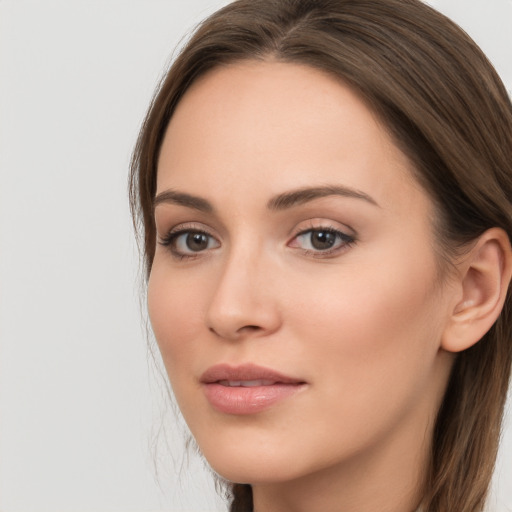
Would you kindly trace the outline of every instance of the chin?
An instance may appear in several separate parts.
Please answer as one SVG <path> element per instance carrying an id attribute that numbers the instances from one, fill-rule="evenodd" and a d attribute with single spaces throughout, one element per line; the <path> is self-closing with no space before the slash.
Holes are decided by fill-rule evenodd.
<path id="1" fill-rule="evenodd" d="M 308 449 L 309 439 L 289 439 L 285 441 L 279 436 L 252 436 L 251 440 L 240 432 L 238 436 L 230 436 L 229 442 L 224 443 L 219 439 L 210 438 L 204 446 L 199 443 L 201 451 L 213 471 L 225 480 L 235 483 L 258 485 L 275 484 L 296 481 L 323 471 L 339 464 L 355 455 L 352 451 L 344 452 L 342 445 L 333 453 L 332 449 L 326 450 L 312 442 Z"/>
<path id="2" fill-rule="evenodd" d="M 249 446 L 234 446 L 224 447 L 220 444 L 213 449 L 205 448 L 204 450 L 200 447 L 203 455 L 214 472 L 224 479 L 236 483 L 260 484 L 290 481 L 300 477 L 304 468 L 297 464 L 297 452 L 294 456 L 286 450 L 273 448 L 262 449 L 259 444 L 255 443 L 252 450 Z"/>
<path id="3" fill-rule="evenodd" d="M 259 460 L 257 464 L 254 461 L 242 460 L 233 465 L 233 460 L 225 464 L 210 465 L 214 472 L 229 482 L 254 485 L 259 484 L 283 483 L 295 480 L 303 475 L 290 471 L 290 462 L 283 466 L 273 464 L 271 461 Z"/>

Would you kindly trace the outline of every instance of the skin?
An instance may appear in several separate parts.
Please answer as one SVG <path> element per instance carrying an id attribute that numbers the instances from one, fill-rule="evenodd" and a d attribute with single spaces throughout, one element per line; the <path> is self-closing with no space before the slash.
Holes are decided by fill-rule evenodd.
<path id="1" fill-rule="evenodd" d="M 453 355 L 442 348 L 443 337 L 461 295 L 453 280 L 441 279 L 432 223 L 433 202 L 413 178 L 412 167 L 373 114 L 350 88 L 320 71 L 294 64 L 249 61 L 214 70 L 193 84 L 179 104 L 167 130 L 159 158 L 157 194 L 162 199 L 155 207 L 158 241 L 147 293 L 151 321 L 178 404 L 201 450 L 213 469 L 228 480 L 252 484 L 256 511 L 412 512 L 420 501 L 432 427 L 453 362 Z M 257 414 L 239 415 L 220 413 L 207 401 L 199 378 L 207 368 L 220 363 L 256 363 L 306 382 L 298 393 Z M 306 187 L 319 187 L 327 185 L 347 188 L 369 198 L 328 195 L 280 209 L 268 209 L 268 203 L 278 195 Z M 339 230 L 354 239 L 352 244 L 336 239 L 336 251 L 327 254 L 311 246 L 311 232 L 297 237 L 297 233 L 319 228 Z M 171 247 L 160 244 L 172 229 L 207 232 L 207 248 L 193 252 L 186 247 L 184 234 Z M 214 210 L 206 212 L 170 198 L 169 189 L 208 200 Z"/>

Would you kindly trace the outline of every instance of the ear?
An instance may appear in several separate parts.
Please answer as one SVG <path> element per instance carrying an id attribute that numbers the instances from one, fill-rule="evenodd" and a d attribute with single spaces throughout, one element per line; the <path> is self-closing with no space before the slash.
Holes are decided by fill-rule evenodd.
<path id="1" fill-rule="evenodd" d="M 459 291 L 451 315 L 445 328 L 441 342 L 441 347 L 450 352 L 460 352 L 470 347 L 479 341 L 488 331 L 499 317 L 505 301 L 512 273 L 512 253 L 509 239 L 505 231 L 499 228 L 492 228 L 481 235 L 472 249 L 462 259 L 457 265 L 460 271 L 458 275 L 456 284 Z"/>

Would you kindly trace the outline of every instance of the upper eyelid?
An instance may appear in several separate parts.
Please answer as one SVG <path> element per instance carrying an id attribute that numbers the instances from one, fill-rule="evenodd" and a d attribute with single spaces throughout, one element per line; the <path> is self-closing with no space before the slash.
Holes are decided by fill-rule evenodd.
<path id="1" fill-rule="evenodd" d="M 172 227 L 168 229 L 164 230 L 165 235 L 174 234 L 182 232 L 192 231 L 203 232 L 211 236 L 217 237 L 212 233 L 213 229 L 200 222 L 189 221 L 185 222 L 179 223 Z"/>
<path id="2" fill-rule="evenodd" d="M 347 236 L 353 237 L 357 237 L 357 231 L 348 225 L 331 219 L 316 218 L 318 219 L 310 219 L 306 221 L 306 225 L 302 222 L 295 226 L 289 235 L 295 237 L 301 234 L 314 230 L 329 230 L 339 232 Z"/>
<path id="3" fill-rule="evenodd" d="M 315 231 L 321 231 L 333 233 L 338 235 L 344 239 L 349 239 L 356 242 L 357 238 L 356 235 L 349 234 L 342 230 L 337 228 L 329 227 L 325 226 L 321 227 L 308 228 L 300 231 L 293 235 L 289 243 L 299 237 Z"/>
<path id="4" fill-rule="evenodd" d="M 317 226 L 305 228 L 298 230 L 294 235 L 295 237 L 304 234 L 308 233 L 312 231 L 326 231 L 344 234 L 344 235 L 349 236 L 351 236 L 342 229 L 335 227 L 327 225 L 322 225 L 324 226 Z"/>
<path id="5" fill-rule="evenodd" d="M 182 223 L 184 224 L 179 224 L 168 231 L 171 233 L 176 233 L 189 231 L 193 231 L 204 232 L 209 234 L 210 233 L 210 229 L 200 226 L 194 224 Z"/>

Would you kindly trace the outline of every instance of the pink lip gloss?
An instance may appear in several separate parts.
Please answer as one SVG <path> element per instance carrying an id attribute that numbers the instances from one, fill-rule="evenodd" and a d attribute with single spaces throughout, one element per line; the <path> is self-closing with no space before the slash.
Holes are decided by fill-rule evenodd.
<path id="1" fill-rule="evenodd" d="M 254 414 L 265 410 L 275 404 L 291 396 L 304 387 L 305 383 L 298 379 L 292 378 L 270 369 L 250 364 L 235 367 L 227 365 L 217 365 L 210 368 L 202 375 L 201 380 L 206 397 L 210 404 L 217 410 L 226 414 L 243 415 Z"/>

